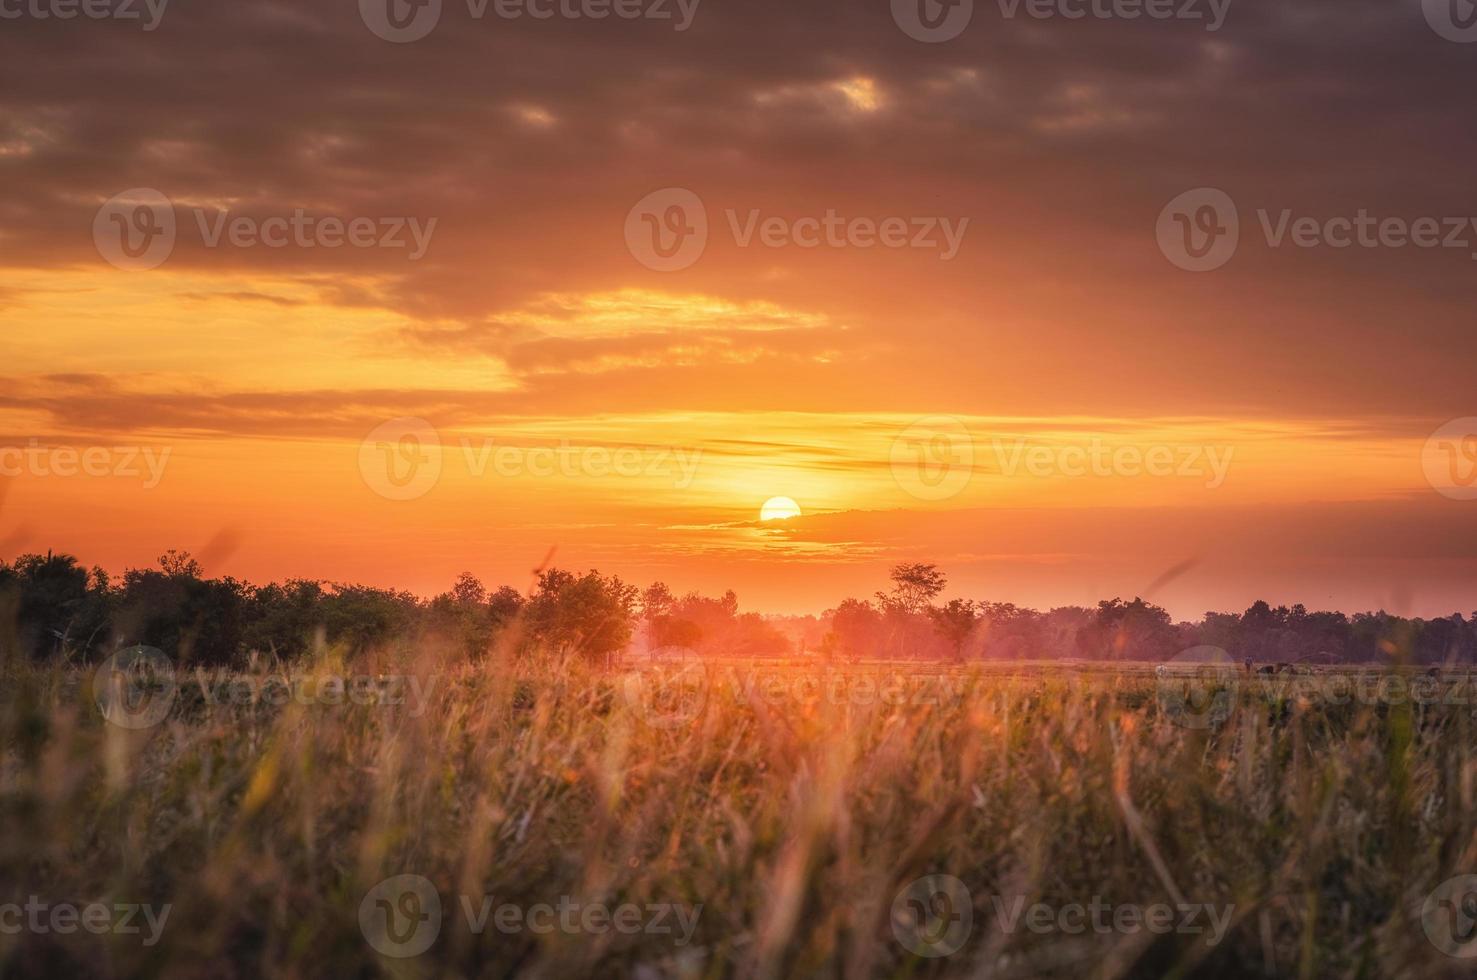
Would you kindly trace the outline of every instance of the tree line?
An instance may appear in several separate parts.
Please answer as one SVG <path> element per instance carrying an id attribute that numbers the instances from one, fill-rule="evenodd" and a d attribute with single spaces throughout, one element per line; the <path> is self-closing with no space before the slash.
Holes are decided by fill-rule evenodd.
<path id="1" fill-rule="evenodd" d="M 947 578 L 934 564 L 906 562 L 891 569 L 890 588 L 867 599 L 849 598 L 819 616 L 777 617 L 741 612 L 737 596 L 676 595 L 661 581 L 643 589 L 597 571 L 540 570 L 527 593 L 506 585 L 492 589 L 465 572 L 446 592 L 427 599 L 399 590 L 298 579 L 258 586 L 230 577 L 208 578 L 195 558 L 170 550 L 151 568 L 129 569 L 118 580 L 65 554 L 27 554 L 0 566 L 0 657 L 93 662 L 122 647 L 140 644 L 159 648 L 182 663 L 234 667 L 261 656 L 288 662 L 329 647 L 351 657 L 377 647 L 434 640 L 454 653 L 477 659 L 496 645 L 518 654 L 539 650 L 608 662 L 633 651 L 661 656 L 790 657 L 840 661 L 884 659 L 1165 661 L 1192 647 L 1209 645 L 1254 662 L 1388 663 L 1477 663 L 1477 613 L 1430 619 L 1407 618 L 1380 611 L 1350 615 L 1256 602 L 1242 613 L 1209 612 L 1197 622 L 1175 622 L 1166 610 L 1141 598 L 1104 600 L 1095 607 L 1065 606 L 1044 612 L 1007 603 L 958 598 L 941 602 Z"/>

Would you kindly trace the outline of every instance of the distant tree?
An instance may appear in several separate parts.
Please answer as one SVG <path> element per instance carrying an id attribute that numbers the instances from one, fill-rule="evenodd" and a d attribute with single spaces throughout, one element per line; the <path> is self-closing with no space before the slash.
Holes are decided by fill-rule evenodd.
<path id="1" fill-rule="evenodd" d="M 328 643 L 342 648 L 351 656 L 361 654 L 396 637 L 406 635 L 418 620 L 421 609 L 419 602 L 413 594 L 403 591 L 348 584 L 334 584 L 321 600 L 320 609 Z"/>
<path id="2" fill-rule="evenodd" d="M 708 597 L 695 592 L 650 608 L 662 608 L 666 611 L 652 620 L 650 637 L 653 646 L 680 646 L 694 649 L 706 655 L 735 656 L 774 656 L 791 652 L 791 642 L 781 631 L 756 613 L 740 613 L 738 596 L 729 589 L 720 597 Z"/>
<path id="3" fill-rule="evenodd" d="M 475 658 L 485 653 L 490 646 L 496 625 L 487 590 L 481 581 L 470 573 L 464 572 L 458 578 L 450 590 L 432 599 L 428 610 L 436 629 L 456 641 L 466 656 Z"/>
<path id="4" fill-rule="evenodd" d="M 1012 603 L 986 602 L 979 605 L 977 612 L 981 623 L 980 652 L 986 657 L 1003 659 L 1022 658 L 1048 658 L 1054 656 L 1047 634 L 1047 617 L 1035 610 L 1018 606 Z"/>
<path id="5" fill-rule="evenodd" d="M 493 624 L 498 627 L 506 626 L 514 620 L 522 611 L 525 600 L 523 595 L 513 587 L 503 585 L 487 599 Z"/>
<path id="6" fill-rule="evenodd" d="M 138 643 L 156 647 L 182 662 L 211 666 L 230 666 L 242 655 L 252 590 L 249 585 L 230 578 L 208 580 L 201 578 L 201 566 L 186 553 L 170 550 L 159 559 L 159 569 L 130 569 L 124 575 L 115 623 L 115 640 L 127 644 Z"/>
<path id="7" fill-rule="evenodd" d="M 676 600 L 666 584 L 659 581 L 650 586 L 642 593 L 641 602 L 642 617 L 650 623 L 660 617 L 668 616 Z"/>
<path id="8" fill-rule="evenodd" d="M 1100 601 L 1093 623 L 1079 634 L 1079 642 L 1084 652 L 1099 659 L 1118 660 L 1164 660 L 1176 653 L 1179 638 L 1167 611 L 1140 598 L 1129 602 L 1116 598 Z"/>
<path id="9" fill-rule="evenodd" d="M 86 651 L 106 625 L 108 614 L 108 582 L 106 574 L 95 568 L 90 575 L 74 556 L 49 552 L 45 555 L 31 554 L 21 555 L 11 567 L 0 563 L 0 606 L 14 625 L 2 631 L 7 652 L 31 658 L 53 657 L 74 651 Z"/>
<path id="10" fill-rule="evenodd" d="M 852 659 L 859 659 L 875 656 L 882 638 L 882 616 L 874 606 L 868 601 L 849 598 L 842 601 L 838 607 L 830 614 L 831 628 L 828 635 L 830 648 Z"/>
<path id="11" fill-rule="evenodd" d="M 702 628 L 696 623 L 687 619 L 666 615 L 659 615 L 648 623 L 648 637 L 650 647 L 654 649 L 670 647 L 678 647 L 696 650 L 701 645 L 704 635 Z"/>
<path id="12" fill-rule="evenodd" d="M 979 612 L 973 600 L 955 598 L 941 607 L 930 611 L 936 627 L 953 652 L 954 659 L 963 660 L 965 645 L 979 624 Z"/>
<path id="13" fill-rule="evenodd" d="M 170 577 L 199 579 L 203 577 L 203 569 L 199 562 L 187 552 L 169 549 L 157 560 L 163 574 Z"/>
<path id="14" fill-rule="evenodd" d="M 322 605 L 325 595 L 324 586 L 319 581 L 294 579 L 279 585 L 274 583 L 255 589 L 250 597 L 248 621 L 244 641 L 247 649 L 288 659 L 299 657 L 311 651 L 318 635 L 325 625 Z"/>
<path id="15" fill-rule="evenodd" d="M 878 593 L 879 602 L 884 605 L 899 608 L 910 614 L 924 614 L 946 586 L 946 577 L 933 564 L 921 563 L 904 563 L 894 566 L 890 573 L 893 589 L 889 594 Z"/>
<path id="16" fill-rule="evenodd" d="M 559 654 L 574 654 L 594 662 L 610 663 L 615 653 L 625 647 L 631 638 L 638 589 L 624 583 L 616 576 L 605 577 L 593 570 L 580 577 L 558 569 L 548 569 L 540 574 L 536 588 L 525 609 L 532 639 Z"/>

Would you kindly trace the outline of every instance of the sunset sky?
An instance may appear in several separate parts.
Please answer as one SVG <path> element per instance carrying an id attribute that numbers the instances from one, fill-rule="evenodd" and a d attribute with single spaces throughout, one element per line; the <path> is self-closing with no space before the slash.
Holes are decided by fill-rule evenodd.
<path id="1" fill-rule="evenodd" d="M 1477 45 L 1441 37 L 1419 0 L 1233 0 L 1218 31 L 1196 21 L 1035 18 L 980 1 L 959 36 L 933 44 L 910 37 L 887 1 L 665 3 L 673 18 L 474 17 L 463 0 L 447 0 L 426 37 L 395 44 L 372 31 L 374 1 L 171 2 L 152 31 L 132 21 L 0 19 L 0 446 L 23 451 L 0 457 L 0 558 L 54 547 L 119 573 L 174 547 L 200 554 L 209 572 L 260 581 L 304 576 L 440 592 L 462 571 L 523 587 L 542 560 L 713 593 L 733 587 L 746 610 L 816 612 L 884 586 L 892 562 L 937 561 L 956 595 L 1046 607 L 1145 594 L 1185 619 L 1256 600 L 1436 616 L 1477 607 L 1477 385 L 1477 129 L 1470 125 Z M 1239 211 L 1240 246 L 1219 269 L 1186 272 L 1163 249 L 1166 206 L 1200 187 L 1224 190 Z M 1283 211 L 1297 218 L 1434 219 L 1465 246 L 1272 244 Z M 141 188 L 164 196 L 173 249 L 150 270 L 118 251 L 120 229 L 155 232 Z M 707 225 L 705 247 L 668 272 L 641 230 L 686 232 L 696 200 Z M 276 248 L 229 224 L 272 236 L 301 212 L 308 231 Z M 762 503 L 791 496 L 804 515 L 760 523 Z M 360 223 L 372 245 L 338 244 L 328 219 Z M 889 218 L 908 230 L 897 248 L 877 241 Z M 56 473 L 95 448 L 93 473 Z"/>

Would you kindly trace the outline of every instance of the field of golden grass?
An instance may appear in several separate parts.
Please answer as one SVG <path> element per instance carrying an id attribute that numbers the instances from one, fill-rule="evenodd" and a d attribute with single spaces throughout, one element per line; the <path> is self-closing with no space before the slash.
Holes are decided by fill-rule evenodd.
<path id="1" fill-rule="evenodd" d="M 0 973 L 17 976 L 392 977 L 1426 977 L 1464 974 L 1477 960 L 1477 855 L 1477 720 L 1462 678 L 1376 672 L 1324 671 L 1293 679 L 1067 664 L 937 667 L 929 665 L 669 664 L 602 672 L 577 662 L 496 658 L 472 667 L 423 655 L 349 666 L 330 660 L 285 674 L 6 667 L 0 701 Z"/>

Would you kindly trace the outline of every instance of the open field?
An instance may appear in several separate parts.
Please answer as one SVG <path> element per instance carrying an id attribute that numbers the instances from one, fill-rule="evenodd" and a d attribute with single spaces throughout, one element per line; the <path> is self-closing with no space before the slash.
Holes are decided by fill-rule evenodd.
<path id="1" fill-rule="evenodd" d="M 1019 664 L 964 668 L 929 665 L 667 664 L 604 674 L 577 662 L 511 661 L 447 668 L 425 658 L 277 674 L 158 674 L 10 667 L 0 691 L 0 906 L 0 971 L 8 975 L 282 976 L 1101 977 L 1180 976 L 1458 976 L 1477 952 L 1467 882 L 1442 883 L 1477 869 L 1477 719 L 1464 676 L 1348 669 L 1269 679 L 1222 674 L 1157 676 L 1153 665 Z"/>

